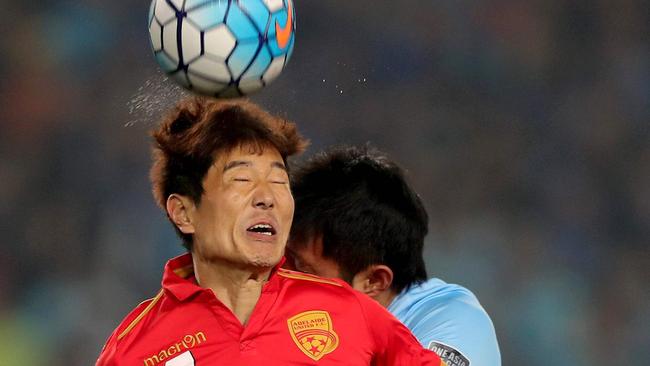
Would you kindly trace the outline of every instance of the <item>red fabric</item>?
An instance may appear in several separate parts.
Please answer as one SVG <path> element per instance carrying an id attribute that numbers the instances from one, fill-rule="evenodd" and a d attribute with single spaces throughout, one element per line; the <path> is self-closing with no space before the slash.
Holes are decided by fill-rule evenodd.
<path id="1" fill-rule="evenodd" d="M 283 270 L 274 271 L 264 289 L 247 326 L 242 326 L 234 314 L 215 297 L 211 290 L 199 287 L 192 275 L 183 279 L 173 271 L 192 264 L 191 256 L 187 254 L 171 260 L 166 265 L 162 283 L 164 291 L 152 307 L 151 299 L 141 304 L 125 318 L 108 340 L 97 362 L 96 366 L 165 365 L 181 366 L 202 365 L 256 365 L 423 365 L 440 366 L 440 360 L 434 353 L 424 349 L 404 326 L 375 301 L 355 291 L 346 284 L 328 279 L 323 283 L 320 278 Z M 148 306 L 150 308 L 127 334 L 119 337 Z M 307 324 L 306 319 L 322 325 L 319 329 L 303 328 L 301 324 Z M 288 320 L 308 311 L 318 311 L 311 318 L 300 316 L 290 324 Z M 310 342 L 302 349 L 293 338 L 299 338 L 301 342 Z M 325 344 L 337 344 L 334 349 L 323 348 Z M 310 351 L 319 360 L 307 356 Z M 324 330 L 322 324 L 327 324 L 330 328 Z"/>

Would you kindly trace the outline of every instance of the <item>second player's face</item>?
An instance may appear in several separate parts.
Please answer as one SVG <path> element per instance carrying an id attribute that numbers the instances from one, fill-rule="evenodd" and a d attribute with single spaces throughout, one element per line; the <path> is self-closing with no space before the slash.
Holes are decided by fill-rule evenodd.
<path id="1" fill-rule="evenodd" d="M 321 277 L 336 278 L 342 278 L 340 267 L 334 260 L 327 258 L 323 256 L 323 248 L 322 237 L 317 237 L 308 239 L 304 242 L 298 244 L 295 239 L 290 240 L 287 246 L 286 251 L 287 262 L 285 266 L 290 269 L 302 272 L 313 274 Z"/>
<path id="2" fill-rule="evenodd" d="M 255 154 L 247 145 L 225 154 L 223 152 L 209 169 L 203 182 L 204 191 L 201 202 L 196 208 L 194 223 L 194 235 L 193 254 L 207 260 L 224 262 L 239 268 L 265 268 L 275 266 L 281 259 L 290 229 L 294 210 L 294 202 L 290 191 L 288 175 L 281 156 L 275 148 L 264 148 L 261 154 Z"/>

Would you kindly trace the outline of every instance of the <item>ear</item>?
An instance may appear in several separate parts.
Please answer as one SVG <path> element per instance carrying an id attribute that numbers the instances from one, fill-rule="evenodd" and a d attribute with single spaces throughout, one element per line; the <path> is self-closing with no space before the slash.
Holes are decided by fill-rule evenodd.
<path id="1" fill-rule="evenodd" d="M 391 286 L 393 278 L 393 271 L 388 266 L 380 264 L 372 265 L 355 275 L 352 281 L 352 287 L 379 301 L 379 300 L 387 295 L 391 290 Z"/>
<path id="2" fill-rule="evenodd" d="M 191 219 L 191 211 L 194 210 L 195 206 L 193 201 L 187 197 L 176 194 L 171 194 L 168 198 L 166 204 L 166 211 L 171 220 L 179 229 L 183 234 L 192 234 L 195 232 L 195 228 Z"/>

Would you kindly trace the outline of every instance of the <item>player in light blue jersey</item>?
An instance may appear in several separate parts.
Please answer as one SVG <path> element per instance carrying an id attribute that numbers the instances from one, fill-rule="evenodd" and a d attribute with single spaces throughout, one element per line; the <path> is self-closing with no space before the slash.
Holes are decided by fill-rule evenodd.
<path id="1" fill-rule="evenodd" d="M 397 295 L 388 306 L 388 310 L 407 326 L 424 346 L 436 352 L 450 366 L 454 365 L 491 366 L 501 364 L 500 354 L 494 328 L 491 320 L 473 293 L 464 287 L 453 284 L 448 284 L 438 278 L 432 278 L 424 283 L 413 286 Z"/>
<path id="2" fill-rule="evenodd" d="M 419 197 L 408 184 L 401 169 L 381 153 L 371 148 L 339 147 L 317 155 L 296 170 L 293 175 L 292 188 L 296 206 L 290 239 L 286 251 L 287 267 L 322 276 L 342 278 L 353 287 L 378 301 L 407 326 L 424 346 L 435 351 L 450 366 L 501 366 L 500 354 L 494 327 L 489 317 L 475 296 L 468 289 L 434 278 L 428 280 L 422 255 L 424 239 L 428 230 L 428 215 Z"/>

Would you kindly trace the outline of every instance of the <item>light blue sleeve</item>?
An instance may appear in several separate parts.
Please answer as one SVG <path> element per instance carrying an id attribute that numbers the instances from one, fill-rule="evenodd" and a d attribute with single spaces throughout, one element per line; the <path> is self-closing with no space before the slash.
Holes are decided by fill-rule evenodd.
<path id="1" fill-rule="evenodd" d="M 476 298 L 469 292 L 452 291 L 452 292 L 437 298 L 433 301 L 419 302 L 417 312 L 412 313 L 407 325 L 425 348 L 431 349 L 440 355 L 443 360 L 450 366 L 501 366 L 501 359 L 498 344 L 493 324 L 491 320 Z"/>

